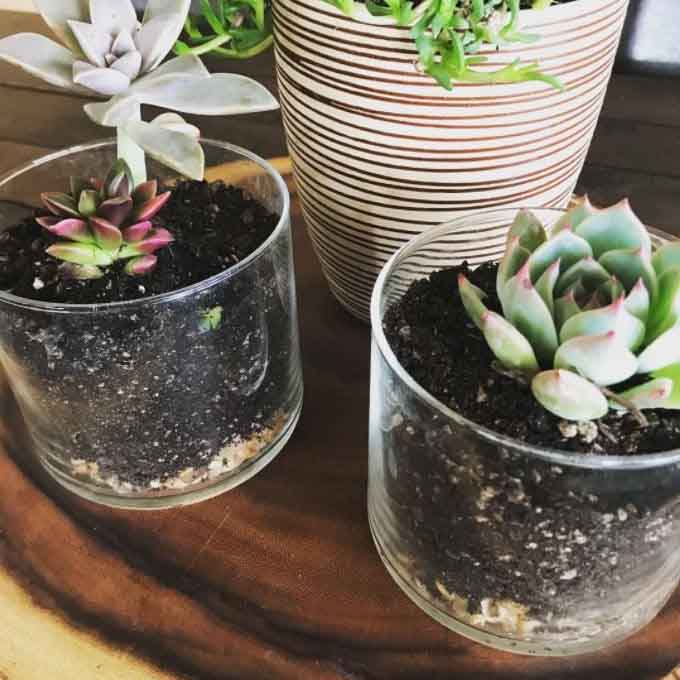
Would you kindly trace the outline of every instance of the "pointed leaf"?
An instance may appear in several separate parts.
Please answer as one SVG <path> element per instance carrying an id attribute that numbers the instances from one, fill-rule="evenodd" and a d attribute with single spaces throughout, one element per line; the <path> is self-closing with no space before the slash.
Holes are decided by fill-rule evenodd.
<path id="1" fill-rule="evenodd" d="M 617 335 L 627 348 L 634 352 L 642 344 L 645 334 L 645 326 L 640 320 L 628 312 L 625 306 L 625 300 L 622 296 L 611 304 L 605 307 L 582 312 L 573 316 L 565 323 L 560 332 L 560 342 L 564 343 L 573 338 L 583 336 L 603 335 L 611 331 L 616 331 Z"/>
<path id="2" fill-rule="evenodd" d="M 132 51 L 117 59 L 111 63 L 110 68 L 114 69 L 122 73 L 131 81 L 137 78 L 141 70 L 142 60 L 140 52 Z"/>
<path id="3" fill-rule="evenodd" d="M 250 78 L 235 74 L 223 74 L 214 74 L 208 78 L 177 78 L 173 87 L 169 87 L 165 81 L 150 81 L 143 85 L 145 78 L 138 80 L 134 93 L 140 102 L 185 113 L 204 115 L 229 115 L 274 110 L 278 108 L 278 103 L 265 87 Z"/>
<path id="4" fill-rule="evenodd" d="M 143 240 L 152 229 L 152 225 L 151 221 L 144 221 L 133 225 L 123 230 L 123 239 L 126 244 L 133 244 Z"/>
<path id="5" fill-rule="evenodd" d="M 88 280 L 92 280 L 100 278 L 104 276 L 104 272 L 98 267 L 94 265 L 87 265 L 68 263 L 68 262 L 61 265 L 59 269 L 62 277 L 67 279 Z"/>
<path id="6" fill-rule="evenodd" d="M 150 220 L 158 213 L 167 202 L 171 196 L 171 192 L 168 191 L 158 195 L 138 208 L 135 213 L 135 219 L 138 221 Z"/>
<path id="7" fill-rule="evenodd" d="M 547 241 L 534 251 L 529 259 L 530 268 L 532 281 L 536 281 L 553 262 L 560 259 L 562 270 L 566 271 L 578 261 L 592 255 L 591 249 L 588 243 L 568 229 L 564 229 L 555 236 Z"/>
<path id="8" fill-rule="evenodd" d="M 560 273 L 560 260 L 557 260 L 547 268 L 535 284 L 535 288 L 545 303 L 552 316 L 554 313 L 554 289 Z"/>
<path id="9" fill-rule="evenodd" d="M 573 230 L 587 218 L 595 214 L 598 210 L 593 207 L 587 195 L 585 195 L 554 224 L 551 230 L 551 237 L 565 229 L 569 229 Z"/>
<path id="10" fill-rule="evenodd" d="M 89 189 L 91 190 L 83 190 L 80 194 L 78 202 L 78 211 L 81 216 L 85 217 L 89 217 L 96 214 L 99 202 L 99 196 L 97 191 Z"/>
<path id="11" fill-rule="evenodd" d="M 580 279 L 587 290 L 594 290 L 611 277 L 605 268 L 592 257 L 586 257 L 576 262 L 560 276 L 556 285 L 555 292 L 555 296 L 562 296 L 570 286 Z"/>
<path id="12" fill-rule="evenodd" d="M 165 247 L 174 241 L 174 237 L 168 230 L 161 228 L 154 230 L 145 238 L 140 242 L 133 244 L 140 254 L 150 254 L 161 248 Z"/>
<path id="13" fill-rule="evenodd" d="M 552 316 L 547 306 L 532 284 L 529 274 L 529 267 L 530 259 L 510 281 L 506 284 L 505 291 L 507 311 L 506 318 L 531 344 L 540 362 L 547 364 L 551 363 L 558 344 L 557 334 Z"/>
<path id="14" fill-rule="evenodd" d="M 87 62 L 79 61 L 74 64 L 73 71 L 73 82 L 85 88 L 103 96 L 111 96 L 118 95 L 125 92 L 130 87 L 130 79 L 124 74 L 119 71 L 109 68 L 93 66 Z"/>
<path id="15" fill-rule="evenodd" d="M 199 143 L 194 139 L 184 134 L 168 130 L 158 126 L 139 121 L 129 121 L 121 127 L 129 137 L 149 155 L 160 163 L 173 169 L 191 179 L 199 180 L 203 178 L 205 161 L 203 150 Z M 144 219 L 140 215 L 139 219 Z"/>
<path id="16" fill-rule="evenodd" d="M 41 201 L 49 211 L 55 215 L 64 216 L 81 217 L 77 205 L 73 198 L 68 194 L 57 192 L 47 192 L 41 194 Z"/>
<path id="17" fill-rule="evenodd" d="M 627 296 L 625 303 L 626 309 L 634 316 L 641 320 L 643 324 L 647 324 L 650 306 L 650 295 L 641 277 Z"/>
<path id="18" fill-rule="evenodd" d="M 117 226 L 123 224 L 132 213 L 133 205 L 132 197 L 118 198 L 109 199 L 101 203 L 97 211 L 97 215 Z"/>
<path id="19" fill-rule="evenodd" d="M 657 290 L 657 279 L 651 263 L 650 254 L 643 248 L 638 247 L 629 249 L 611 250 L 603 254 L 599 260 L 600 264 L 618 279 L 629 292 L 641 277 L 653 300 L 656 296 Z"/>
<path id="20" fill-rule="evenodd" d="M 151 72 L 136 80 L 130 88 L 131 93 L 138 97 L 148 86 L 154 89 L 166 86 L 173 86 L 185 80 L 207 78 L 211 75 L 199 57 L 193 54 L 185 54 L 167 61 Z"/>
<path id="21" fill-rule="evenodd" d="M 508 281 L 516 274 L 529 258 L 530 254 L 529 250 L 521 246 L 520 237 L 513 237 L 507 244 L 503 257 L 498 266 L 496 284 L 497 294 L 502 305 L 505 314 L 506 309 L 505 302 L 505 287 Z"/>
<path id="22" fill-rule="evenodd" d="M 554 364 L 555 368 L 563 368 L 576 371 L 584 377 L 598 385 L 605 386 L 621 383 L 634 375 L 638 367 L 638 360 L 619 338 L 615 332 L 611 331 L 607 334 L 577 337 L 571 339 L 562 344 L 556 352 Z"/>
<path id="23" fill-rule="evenodd" d="M 626 291 L 621 283 L 616 276 L 611 276 L 597 288 L 597 293 L 605 299 L 607 303 L 611 303 L 617 299 L 622 295 L 625 295 Z M 644 288 L 644 283 L 641 284 Z"/>
<path id="24" fill-rule="evenodd" d="M 668 243 L 656 250 L 652 258 L 652 264 L 656 272 L 659 277 L 668 270 L 676 269 L 680 269 L 680 241 Z"/>
<path id="25" fill-rule="evenodd" d="M 123 238 L 120 230 L 113 224 L 99 217 L 92 217 L 90 220 L 90 226 L 94 234 L 99 247 L 107 251 L 117 251 L 122 244 Z"/>
<path id="26" fill-rule="evenodd" d="M 594 255 L 597 259 L 606 251 L 642 248 L 651 254 L 652 246 L 650 237 L 645 226 L 632 211 L 628 200 L 624 200 L 609 208 L 598 211 L 575 228 L 575 233 L 586 239 L 591 245 Z"/>
<path id="27" fill-rule="evenodd" d="M 667 378 L 658 378 L 637 386 L 623 392 L 617 395 L 632 403 L 638 410 L 648 409 L 665 408 L 669 408 L 669 398 L 672 394 L 674 385 L 673 381 Z M 609 405 L 616 410 L 626 410 L 626 408 L 618 402 L 612 400 Z M 679 404 L 676 408 L 680 408 Z"/>
<path id="28" fill-rule="evenodd" d="M 69 90 L 81 91 L 73 82 L 72 72 L 76 58 L 68 49 L 45 37 L 37 34 L 19 33 L 0 40 L 0 59 L 15 65 L 34 76 L 50 84 Z"/>
<path id="29" fill-rule="evenodd" d="M 508 232 L 506 242 L 506 248 L 514 238 L 519 238 L 520 245 L 530 251 L 534 250 L 547 240 L 547 234 L 542 224 L 534 214 L 530 210 L 522 209 L 517 214 L 513 223 Z"/>
<path id="30" fill-rule="evenodd" d="M 680 409 L 680 363 L 673 363 L 661 369 L 653 371 L 651 375 L 655 378 L 662 379 L 667 379 L 671 381 L 673 385 L 671 394 L 667 399 L 664 408 L 669 409 Z"/>
<path id="31" fill-rule="evenodd" d="M 136 51 L 136 46 L 132 36 L 133 30 L 123 30 L 118 33 L 113 42 L 111 48 L 111 54 L 118 58 L 122 57 L 130 52 Z"/>
<path id="32" fill-rule="evenodd" d="M 680 270 L 672 269 L 667 271 L 658 279 L 658 291 L 648 320 L 647 341 L 649 343 L 674 326 L 680 321 Z"/>
<path id="33" fill-rule="evenodd" d="M 680 361 L 680 324 L 677 325 L 663 333 L 650 344 L 646 348 L 639 356 L 639 362 L 638 373 L 649 373 L 653 372 Z"/>
<path id="34" fill-rule="evenodd" d="M 519 331 L 500 315 L 488 310 L 481 319 L 481 329 L 491 350 L 501 363 L 509 369 L 532 372 L 538 370 L 539 366 L 533 349 L 530 343 Z"/>
<path id="35" fill-rule="evenodd" d="M 149 202 L 156 197 L 158 190 L 158 184 L 157 180 L 150 180 L 139 185 L 135 188 L 132 194 L 133 202 L 136 207 Z"/>
<path id="36" fill-rule="evenodd" d="M 34 0 L 33 4 L 40 13 L 45 21 L 63 43 L 72 49 L 78 51 L 78 45 L 67 24 L 68 20 L 76 20 L 87 21 L 89 18 L 89 4 L 88 0 Z"/>
<path id="37" fill-rule="evenodd" d="M 60 243 L 49 247 L 46 251 L 51 256 L 63 261 L 78 264 L 86 265 L 107 266 L 113 263 L 113 259 L 112 255 L 94 245 L 79 243 Z"/>
<path id="38" fill-rule="evenodd" d="M 570 292 L 564 296 L 555 300 L 554 307 L 554 314 L 557 330 L 560 331 L 564 324 L 572 317 L 582 311 L 578 304 L 576 303 L 574 293 Z"/>
<path id="39" fill-rule="evenodd" d="M 87 243 L 93 243 L 93 237 L 89 230 L 87 224 L 84 220 L 73 218 L 68 218 L 58 222 L 46 229 L 55 236 L 68 239 L 73 241 Z"/>
<path id="40" fill-rule="evenodd" d="M 127 163 L 124 159 L 118 159 L 109 171 L 107 175 L 104 183 L 106 194 L 108 198 L 121 197 L 126 197 L 130 195 L 132 188 L 132 173 Z"/>
<path id="41" fill-rule="evenodd" d="M 174 44 L 181 34 L 185 20 L 189 13 L 191 0 L 148 0 L 146 7 L 143 22 L 144 27 L 159 18 L 164 18 L 164 27 L 152 42 L 155 43 L 154 49 L 145 56 L 145 69 L 150 70 L 156 67 L 171 50 Z"/>
<path id="42" fill-rule="evenodd" d="M 92 23 L 102 30 L 109 34 L 116 35 L 124 30 L 131 33 L 136 30 L 138 23 L 137 16 L 131 0 L 90 0 L 90 19 Z"/>
<path id="43" fill-rule="evenodd" d="M 125 273 L 129 275 L 138 276 L 145 275 L 151 272 L 157 265 L 157 257 L 153 255 L 146 255 L 144 256 L 129 260 L 124 269 Z"/>
<path id="44" fill-rule="evenodd" d="M 482 328 L 482 318 L 488 310 L 482 301 L 486 296 L 484 292 L 473 284 L 461 273 L 458 278 L 458 288 L 462 303 L 467 313 L 470 318 L 481 331 Z"/>
<path id="45" fill-rule="evenodd" d="M 199 128 L 186 122 L 179 114 L 170 112 L 159 115 L 151 121 L 152 124 L 159 125 L 166 129 L 186 134 L 198 140 L 201 134 Z"/>
<path id="46" fill-rule="evenodd" d="M 112 44 L 112 38 L 110 34 L 104 31 L 98 26 L 85 22 L 69 20 L 68 25 L 79 44 L 81 50 L 89 63 L 101 67 L 106 67 L 105 55 L 110 52 Z"/>
<path id="47" fill-rule="evenodd" d="M 532 391 L 536 399 L 544 408 L 560 418 L 577 421 L 586 421 L 601 418 L 608 412 L 608 404 L 606 399 L 599 389 L 586 379 L 570 371 L 564 370 L 549 370 L 537 374 L 532 381 Z"/>
<path id="48" fill-rule="evenodd" d="M 131 87 L 129 89 L 116 96 L 106 101 L 85 104 L 84 109 L 89 118 L 99 125 L 113 127 L 117 127 L 134 118 L 139 113 L 139 104 L 131 94 Z"/>

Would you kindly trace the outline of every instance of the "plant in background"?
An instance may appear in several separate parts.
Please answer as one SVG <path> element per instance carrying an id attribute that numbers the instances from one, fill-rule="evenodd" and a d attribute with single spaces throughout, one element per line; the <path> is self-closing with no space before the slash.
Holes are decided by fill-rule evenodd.
<path id="1" fill-rule="evenodd" d="M 531 212 L 521 211 L 510 229 L 504 255 L 498 267 L 497 292 L 503 314 L 489 310 L 483 302 L 485 295 L 464 276 L 459 278 L 459 291 L 467 313 L 483 334 L 492 352 L 506 370 L 529 379 L 535 398 L 550 412 L 569 420 L 592 420 L 604 416 L 610 407 L 632 411 L 644 425 L 641 409 L 657 408 L 680 409 L 680 242 L 668 243 L 653 252 L 650 235 L 625 201 L 605 210 L 594 209 L 586 199 L 559 219 L 549 234 Z M 616 388 L 628 381 L 636 383 L 617 393 Z"/>
<path id="2" fill-rule="evenodd" d="M 186 125 L 179 116 L 157 118 L 148 123 L 141 120 L 141 104 L 148 104 L 186 113 L 210 115 L 225 115 L 273 109 L 279 106 L 266 89 L 253 80 L 234 74 L 210 74 L 196 55 L 185 54 L 162 64 L 183 29 L 191 0 L 149 0 L 143 19 L 139 21 L 130 0 L 46 0 L 35 0 L 37 8 L 63 44 L 57 43 L 41 35 L 25 33 L 13 35 L 0 40 L 0 58 L 15 64 L 53 85 L 106 100 L 85 105 L 85 111 L 95 123 L 117 128 L 118 155 L 129 163 L 136 186 L 146 180 L 145 153 L 192 179 L 201 179 L 204 171 L 203 153 L 193 127 Z"/>
<path id="3" fill-rule="evenodd" d="M 119 159 L 104 180 L 72 178 L 70 193 L 43 193 L 40 198 L 51 215 L 37 218 L 38 223 L 54 236 L 62 240 L 46 249 L 49 255 L 64 262 L 61 269 L 67 277 L 81 279 L 95 279 L 103 276 L 102 266 L 108 266 L 120 260 L 128 260 L 124 272 L 131 275 L 147 274 L 155 268 L 158 259 L 153 253 L 172 242 L 173 238 L 169 231 L 154 226 L 151 221 L 171 196 L 170 192 L 158 193 L 157 181 L 153 180 L 141 184 L 134 188 L 131 172 L 125 160 Z"/>
<path id="4" fill-rule="evenodd" d="M 188 16 L 185 23 L 184 40 L 176 42 L 175 51 L 178 55 L 190 53 L 196 55 L 211 53 L 227 58 L 244 59 L 254 56 L 268 49 L 273 42 L 271 8 L 271 0 L 201 0 L 201 17 Z"/>
<path id="5" fill-rule="evenodd" d="M 520 9 L 545 9 L 555 0 L 421 0 L 366 0 L 365 4 L 370 15 L 378 17 L 391 16 L 398 26 L 409 26 L 420 56 L 420 64 L 424 71 L 450 90 L 454 81 L 489 83 L 507 83 L 527 81 L 542 81 L 561 90 L 561 85 L 557 79 L 542 72 L 537 63 L 521 64 L 518 60 L 499 70 L 485 71 L 475 68 L 485 63 L 487 58 L 477 54 L 483 47 L 498 48 L 511 43 L 536 41 L 539 37 L 523 33 L 519 27 Z M 325 0 L 351 16 L 356 10 L 356 0 Z"/>

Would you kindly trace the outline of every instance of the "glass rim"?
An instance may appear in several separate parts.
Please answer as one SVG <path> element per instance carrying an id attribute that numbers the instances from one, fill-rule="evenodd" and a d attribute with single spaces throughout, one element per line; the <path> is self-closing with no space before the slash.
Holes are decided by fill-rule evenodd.
<path id="1" fill-rule="evenodd" d="M 234 153 L 259 165 L 274 182 L 283 200 L 283 204 L 279 220 L 273 231 L 262 244 L 242 260 L 228 268 L 196 283 L 171 291 L 133 300 L 86 304 L 45 302 L 19 296 L 0 290 L 0 302 L 19 308 L 58 314 L 88 314 L 113 312 L 146 306 L 172 302 L 206 290 L 235 276 L 259 259 L 288 226 L 290 213 L 290 196 L 288 188 L 281 174 L 267 161 L 251 151 L 233 144 L 209 138 L 199 138 L 202 146 L 217 147 Z M 115 138 L 105 138 L 57 150 L 24 163 L 0 175 L 0 188 L 22 174 L 50 162 L 76 154 L 116 146 L 117 142 Z"/>
<path id="2" fill-rule="evenodd" d="M 680 462 L 680 447 L 664 452 L 634 455 L 603 455 L 595 453 L 584 454 L 529 444 L 499 433 L 475 422 L 441 402 L 418 383 L 405 369 L 398 360 L 388 342 L 383 329 L 381 304 L 385 287 L 397 267 L 405 258 L 439 237 L 464 229 L 466 220 L 479 215 L 490 215 L 517 211 L 524 208 L 538 212 L 553 212 L 557 218 L 567 211 L 553 208 L 511 205 L 476 211 L 432 228 L 416 236 L 398 250 L 382 268 L 373 289 L 370 307 L 371 329 L 372 339 L 387 364 L 407 387 L 422 401 L 446 418 L 472 431 L 483 439 L 496 445 L 512 449 L 524 455 L 533 456 L 559 465 L 600 470 L 618 470 L 623 471 L 661 467 Z M 669 240 L 678 240 L 673 236 L 655 228 L 647 227 L 650 234 Z"/>

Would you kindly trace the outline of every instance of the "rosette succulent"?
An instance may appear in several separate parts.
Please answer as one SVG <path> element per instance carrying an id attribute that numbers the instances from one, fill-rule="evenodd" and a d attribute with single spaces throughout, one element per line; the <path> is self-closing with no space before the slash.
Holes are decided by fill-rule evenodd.
<path id="1" fill-rule="evenodd" d="M 163 63 L 181 32 L 190 9 L 190 0 L 149 0 L 143 17 L 140 21 L 130 0 L 34 0 L 37 7 L 62 44 L 38 34 L 22 33 L 0 39 L 0 59 L 10 62 L 53 85 L 106 101 L 85 104 L 85 111 L 95 123 L 117 128 L 119 156 L 127 161 L 137 184 L 146 179 L 145 153 L 191 178 L 202 179 L 204 166 L 203 151 L 195 136 L 181 127 L 162 125 L 158 118 L 149 123 L 141 120 L 141 105 L 148 104 L 185 113 L 209 115 L 226 115 L 274 109 L 279 105 L 265 88 L 253 80 L 236 74 L 210 74 L 195 54 L 185 54 Z"/>
<path id="2" fill-rule="evenodd" d="M 654 250 L 649 232 L 632 211 L 627 200 L 604 210 L 594 208 L 586 198 L 557 221 L 549 233 L 530 211 L 520 211 L 509 231 L 504 255 L 498 267 L 496 290 L 503 314 L 487 309 L 483 293 L 461 274 L 458 290 L 468 315 L 482 332 L 489 346 L 503 367 L 530 380 L 534 397 L 551 413 L 568 420 L 592 420 L 604 416 L 610 408 L 627 409 L 641 416 L 641 409 L 656 408 L 680 409 L 680 242 L 670 242 Z"/>
<path id="3" fill-rule="evenodd" d="M 62 240 L 50 246 L 46 253 L 64 262 L 62 273 L 70 278 L 93 279 L 103 276 L 102 268 L 121 260 L 128 260 L 123 270 L 129 275 L 141 275 L 150 272 L 157 265 L 157 258 L 153 253 L 172 242 L 174 237 L 168 230 L 153 225 L 152 220 L 170 197 L 171 192 L 158 193 L 157 181 L 153 180 L 141 184 L 134 188 L 130 170 L 124 160 L 118 160 L 104 180 L 72 178 L 70 193 L 43 193 L 40 198 L 51 215 L 37 218 L 37 222 L 51 234 Z"/>

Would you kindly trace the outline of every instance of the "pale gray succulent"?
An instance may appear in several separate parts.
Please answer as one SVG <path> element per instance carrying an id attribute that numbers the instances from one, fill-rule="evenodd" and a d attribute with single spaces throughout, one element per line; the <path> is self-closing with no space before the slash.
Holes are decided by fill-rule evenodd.
<path id="1" fill-rule="evenodd" d="M 602 211 L 593 207 L 586 198 L 562 217 L 548 232 L 530 211 L 520 211 L 509 231 L 505 253 L 498 267 L 497 292 L 503 314 L 489 310 L 484 303 L 484 293 L 462 275 L 459 280 L 460 296 L 470 317 L 480 329 L 493 353 L 505 368 L 529 378 L 534 396 L 550 412 L 569 420 L 592 420 L 604 416 L 610 407 L 636 411 L 652 408 L 680 409 L 680 242 L 670 242 L 654 250 L 650 234 L 625 201 Z M 615 387 L 639 375 L 638 384 L 617 394 Z"/>
<path id="2" fill-rule="evenodd" d="M 53 85 L 107 101 L 85 104 L 85 112 L 97 124 L 118 128 L 119 156 L 128 162 L 137 185 L 146 179 L 144 152 L 189 177 L 199 179 L 203 177 L 204 163 L 203 152 L 192 127 L 173 121 L 156 119 L 149 124 L 141 120 L 141 105 L 148 104 L 186 113 L 210 115 L 227 115 L 274 109 L 279 105 L 268 91 L 254 80 L 235 74 L 210 74 L 197 56 L 188 53 L 161 64 L 171 50 L 183 27 L 190 7 L 190 0 L 149 0 L 143 18 L 139 21 L 131 0 L 35 0 L 36 7 L 63 44 L 38 34 L 22 33 L 0 39 L 0 59 L 10 62 Z"/>

